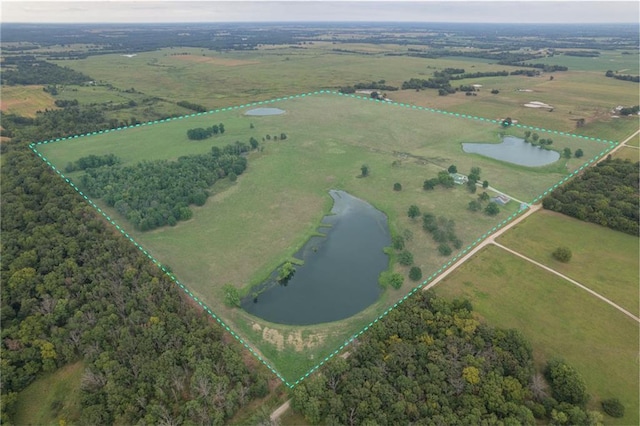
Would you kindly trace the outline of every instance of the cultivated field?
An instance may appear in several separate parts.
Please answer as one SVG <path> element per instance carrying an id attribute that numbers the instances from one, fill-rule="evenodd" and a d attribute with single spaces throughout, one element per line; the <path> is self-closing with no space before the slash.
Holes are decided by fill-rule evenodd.
<path id="1" fill-rule="evenodd" d="M 557 356 L 565 359 L 578 370 L 585 380 L 591 399 L 589 405 L 591 409 L 601 409 L 599 401 L 617 396 L 626 407 L 625 416 L 620 419 L 606 418 L 606 424 L 632 425 L 638 423 L 639 375 L 638 354 L 639 336 L 637 323 L 614 308 L 572 284 L 495 246 L 489 246 L 436 286 L 436 293 L 448 297 L 463 297 L 470 300 L 476 313 L 493 326 L 519 329 L 533 345 L 535 361 L 541 369 L 547 360 Z"/>
<path id="2" fill-rule="evenodd" d="M 134 230 L 125 220 L 99 200 L 94 200 L 160 262 L 170 266 L 180 281 L 250 342 L 290 381 L 294 381 L 407 293 L 415 284 L 406 279 L 401 290 L 387 290 L 375 305 L 346 321 L 307 327 L 296 327 L 271 324 L 222 305 L 222 284 L 231 283 L 245 293 L 301 247 L 331 207 L 330 189 L 342 189 L 369 202 L 387 214 L 392 235 L 409 230 L 415 237 L 406 245 L 427 278 L 449 259 L 437 254 L 437 246 L 421 228 L 421 223 L 405 217 L 409 204 L 455 220 L 456 232 L 466 246 L 517 211 L 519 204 L 513 201 L 495 217 L 469 212 L 466 205 L 478 196 L 470 194 L 465 187 L 424 191 L 421 183 L 454 163 L 463 174 L 478 166 L 491 186 L 520 200 L 529 202 L 589 159 L 599 155 L 611 145 L 607 143 L 552 133 L 540 137 L 554 137 L 554 149 L 581 148 L 586 155 L 581 159 L 562 159 L 551 165 L 538 168 L 521 167 L 462 152 L 461 142 L 500 142 L 500 132 L 521 136 L 525 129 L 520 127 L 503 128 L 497 123 L 334 94 L 321 94 L 282 100 L 271 104 L 287 111 L 284 115 L 260 117 L 243 116 L 245 109 L 233 109 L 98 135 L 38 146 L 39 150 L 58 168 L 89 154 L 115 154 L 128 166 L 143 160 L 174 159 L 182 155 L 208 152 L 212 145 L 223 146 L 238 140 L 246 142 L 252 136 L 261 141 L 265 135 L 287 134 L 287 140 L 262 142 L 264 150 L 249 155 L 249 168 L 233 186 L 224 181 L 213 188 L 216 194 L 202 207 L 194 209 L 194 219 L 174 226 L 144 233 Z M 227 130 L 223 136 L 203 141 L 188 141 L 185 130 L 196 127 L 205 127 L 221 122 Z M 367 163 L 371 171 L 367 178 L 360 178 L 360 165 Z M 402 183 L 403 191 L 392 191 L 394 182 Z M 79 171 L 68 176 L 77 182 Z M 406 275 L 407 268 L 395 267 Z"/>

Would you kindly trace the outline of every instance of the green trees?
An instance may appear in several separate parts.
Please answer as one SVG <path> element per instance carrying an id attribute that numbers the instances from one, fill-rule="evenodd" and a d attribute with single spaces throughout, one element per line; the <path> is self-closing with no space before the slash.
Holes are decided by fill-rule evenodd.
<path id="1" fill-rule="evenodd" d="M 429 292 L 418 292 L 363 334 L 347 359 L 335 358 L 322 367 L 319 374 L 299 384 L 293 392 L 292 407 L 311 421 L 321 424 L 407 424 L 427 421 L 442 424 L 481 424 L 485 423 L 534 424 L 534 418 L 527 405 L 528 393 L 524 390 L 533 371 L 531 354 L 527 349 L 526 342 L 507 332 L 491 328 L 475 320 L 470 312 L 471 306 L 463 301 L 446 301 Z M 333 367 L 334 361 L 346 365 Z"/>
<path id="2" fill-rule="evenodd" d="M 231 284 L 227 284 L 223 286 L 224 300 L 225 305 L 229 307 L 240 307 L 241 300 L 238 289 Z"/>
<path id="3" fill-rule="evenodd" d="M 408 266 L 413 264 L 413 256 L 411 252 L 405 250 L 405 251 L 400 252 L 398 255 L 398 262 L 402 265 Z"/>
<path id="4" fill-rule="evenodd" d="M 559 261 L 564 263 L 568 263 L 571 259 L 572 258 L 572 254 L 571 250 L 567 247 L 562 246 L 555 249 L 552 253 L 553 258 Z"/>
<path id="5" fill-rule="evenodd" d="M 473 211 L 471 212 L 476 212 L 482 209 L 482 207 L 481 203 L 477 200 L 473 200 L 469 202 L 468 206 L 468 210 Z"/>
<path id="6" fill-rule="evenodd" d="M 414 219 L 419 216 L 420 216 L 420 210 L 418 206 L 416 205 L 411 205 L 408 210 L 407 214 L 409 218 Z"/>
<path id="7" fill-rule="evenodd" d="M 361 167 L 361 177 L 367 177 L 369 174 L 369 169 L 368 165 L 364 164 Z"/>
<path id="8" fill-rule="evenodd" d="M 482 184 L 483 189 L 487 189 L 489 186 L 489 182 L 486 180 L 484 180 Z"/>
<path id="9" fill-rule="evenodd" d="M 618 398 L 609 398 L 611 399 L 606 399 L 601 402 L 604 412 L 610 416 L 615 418 L 619 418 L 624 417 L 625 409 L 624 405 L 620 401 Z"/>
<path id="10" fill-rule="evenodd" d="M 405 246 L 405 240 L 403 236 L 399 235 L 396 235 L 392 237 L 392 247 L 396 250 L 403 250 Z"/>
<path id="11" fill-rule="evenodd" d="M 566 147 L 563 150 L 563 154 L 562 154 L 564 158 L 569 159 L 572 157 L 572 153 L 570 148 Z"/>
<path id="12" fill-rule="evenodd" d="M 559 402 L 565 402 L 574 405 L 583 406 L 587 402 L 589 398 L 586 392 L 586 386 L 584 381 L 577 371 L 571 366 L 562 360 L 558 359 L 554 359 L 548 362 L 545 372 L 545 376 L 549 382 L 552 392 L 552 396 Z"/>
<path id="13" fill-rule="evenodd" d="M 584 153 L 582 149 L 577 149 L 574 153 L 575 158 L 580 158 L 584 156 Z"/>
<path id="14" fill-rule="evenodd" d="M 383 287 L 391 286 L 395 289 L 399 289 L 402 285 L 404 281 L 402 274 L 395 272 L 387 271 L 383 271 L 380 275 L 378 280 L 380 285 Z"/>
<path id="15" fill-rule="evenodd" d="M 640 163 L 616 159 L 606 159 L 595 166 L 587 168 L 579 177 L 557 188 L 549 195 L 543 199 L 543 208 L 559 212 L 578 219 L 599 224 L 623 232 L 633 235 L 639 235 L 640 211 L 640 202 L 638 186 Z"/>
<path id="16" fill-rule="evenodd" d="M 492 202 L 488 203 L 484 210 L 485 213 L 490 216 L 494 216 L 498 214 L 500 212 L 500 208 L 496 202 Z"/>
<path id="17" fill-rule="evenodd" d="M 181 157 L 174 161 L 161 161 L 143 162 L 136 165 L 120 167 L 115 163 L 108 167 L 88 168 L 80 178 L 80 185 L 90 197 L 101 198 L 109 205 L 113 207 L 139 230 L 146 231 L 187 219 L 192 216 L 184 210 L 190 205 L 204 205 L 209 195 L 208 188 L 221 178 L 228 177 L 232 181 L 247 168 L 247 160 L 241 153 L 250 151 L 250 145 L 238 142 L 223 148 L 213 147 L 211 153 Z"/>
<path id="18" fill-rule="evenodd" d="M 402 189 L 402 185 L 399 183 L 394 183 L 393 188 L 394 191 L 401 191 Z"/>
<path id="19" fill-rule="evenodd" d="M 423 213 L 423 229 L 432 235 L 434 241 L 440 244 L 439 249 L 439 253 L 444 256 L 447 256 L 451 254 L 452 250 L 448 243 L 450 243 L 457 249 L 462 248 L 462 241 L 457 236 L 455 232 L 455 223 L 452 219 L 448 219 L 442 216 L 437 218 L 431 213 Z"/>
<path id="20" fill-rule="evenodd" d="M 437 184 L 439 184 L 439 179 L 437 178 L 432 178 L 424 181 L 423 185 L 423 189 L 426 190 L 430 190 L 434 189 Z"/>
<path id="21" fill-rule="evenodd" d="M 414 266 L 410 269 L 409 276 L 409 278 L 413 281 L 417 281 L 421 280 L 422 276 L 422 271 L 420 267 Z"/>
<path id="22" fill-rule="evenodd" d="M 285 283 L 292 277 L 295 272 L 295 266 L 289 261 L 287 261 L 279 268 L 277 280 L 281 283 Z"/>
<path id="23" fill-rule="evenodd" d="M 455 184 L 454 178 L 446 171 L 442 171 L 438 173 L 438 181 L 443 187 L 448 188 L 452 188 Z"/>
<path id="24" fill-rule="evenodd" d="M 457 167 L 454 165 L 450 165 L 447 170 L 449 172 L 447 173 L 451 173 L 453 174 L 457 173 Z"/>
<path id="25" fill-rule="evenodd" d="M 225 130 L 224 126 L 221 122 L 220 124 L 216 125 L 206 128 L 195 128 L 187 130 L 187 137 L 191 140 L 201 140 L 206 139 L 214 135 L 223 134 Z"/>

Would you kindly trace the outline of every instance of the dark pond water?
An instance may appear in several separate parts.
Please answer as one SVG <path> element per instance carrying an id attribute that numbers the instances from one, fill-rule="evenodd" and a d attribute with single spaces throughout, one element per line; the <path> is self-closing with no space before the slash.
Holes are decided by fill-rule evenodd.
<path id="1" fill-rule="evenodd" d="M 245 112 L 245 115 L 252 116 L 260 116 L 277 115 L 285 113 L 285 110 L 284 110 L 277 108 L 256 108 Z"/>
<path id="2" fill-rule="evenodd" d="M 508 162 L 519 165 L 533 167 L 550 164 L 558 160 L 561 156 L 558 152 L 537 147 L 525 142 L 524 139 L 508 136 L 503 138 L 503 142 L 499 144 L 477 143 L 462 143 L 463 152 L 470 153 L 477 153 L 495 159 Z"/>
<path id="3" fill-rule="evenodd" d="M 308 325 L 339 320 L 350 317 L 374 303 L 383 291 L 378 282 L 378 275 L 388 267 L 388 257 L 382 249 L 391 244 L 386 215 L 364 201 L 345 192 L 332 190 L 330 194 L 334 200 L 332 215 L 325 216 L 322 223 L 331 227 L 321 226 L 318 230 L 326 237 L 312 237 L 294 257 L 304 260 L 304 265 L 296 267 L 296 271 L 292 278 L 284 285 L 277 282 L 277 270 L 273 273 L 270 279 L 253 289 L 258 295 L 256 303 L 251 295 L 242 301 L 242 307 L 250 313 L 271 322 L 292 325 Z"/>

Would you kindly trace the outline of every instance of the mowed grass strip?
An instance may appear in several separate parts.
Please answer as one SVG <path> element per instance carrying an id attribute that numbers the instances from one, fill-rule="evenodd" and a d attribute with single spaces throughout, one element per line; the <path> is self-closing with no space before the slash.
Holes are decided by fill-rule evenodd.
<path id="1" fill-rule="evenodd" d="M 21 86 L 5 86 L 3 85 L 1 89 L 2 95 L 0 101 L 0 109 L 2 113 L 19 115 L 29 117 L 35 117 L 37 112 L 56 108 L 54 104 L 55 99 L 48 93 L 43 91 L 43 86 L 39 85 Z"/>
<path id="2" fill-rule="evenodd" d="M 636 147 L 632 147 L 624 146 L 616 151 L 613 155 L 615 158 L 619 158 L 624 160 L 628 160 L 634 162 L 640 161 L 640 150 Z"/>
<path id="3" fill-rule="evenodd" d="M 629 425 L 638 423 L 639 374 L 638 361 L 638 324 L 609 305 L 562 279 L 495 246 L 488 246 L 434 288 L 439 295 L 452 298 L 462 297 L 470 300 L 476 313 L 493 326 L 519 329 L 533 346 L 535 360 L 538 367 L 543 368 L 546 361 L 553 357 L 562 357 L 575 367 L 586 381 L 588 393 L 592 396 L 588 407 L 601 410 L 600 403 L 603 399 L 618 397 L 626 407 L 625 416 L 620 419 L 606 418 L 607 424 Z"/>
<path id="4" fill-rule="evenodd" d="M 542 210 L 517 225 L 499 238 L 498 242 L 571 278 L 586 286 L 638 316 L 640 312 L 640 291 L 638 287 L 638 276 L 640 269 L 640 251 L 638 238 L 594 224 L 585 222 L 552 211 Z M 550 255 L 558 246 L 567 246 L 573 253 L 572 259 L 567 263 L 558 262 Z"/>

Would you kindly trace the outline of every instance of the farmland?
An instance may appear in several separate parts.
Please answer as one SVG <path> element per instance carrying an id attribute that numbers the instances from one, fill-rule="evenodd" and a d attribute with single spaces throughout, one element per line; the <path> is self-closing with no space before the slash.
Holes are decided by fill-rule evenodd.
<path id="1" fill-rule="evenodd" d="M 301 345 L 318 350 L 308 358 L 314 360 L 332 350 L 412 288 L 408 278 L 400 291 L 388 290 L 380 301 L 365 314 L 347 321 L 349 326 L 335 325 L 343 331 L 336 335 L 320 325 L 299 329 L 267 324 L 271 332 L 265 332 L 265 324 L 239 311 L 227 309 L 222 303 L 221 285 L 231 283 L 246 294 L 280 264 L 291 257 L 314 232 L 321 218 L 330 208 L 329 189 L 342 189 L 368 201 L 387 214 L 392 234 L 399 235 L 407 229 L 416 236 L 423 232 L 419 224 L 406 217 L 406 209 L 414 203 L 422 210 L 453 219 L 464 244 L 470 244 L 497 223 L 518 210 L 518 203 L 512 202 L 496 217 L 470 213 L 466 205 L 477 197 L 462 187 L 424 192 L 422 182 L 454 163 L 461 172 L 478 166 L 493 187 L 523 201 L 529 201 L 584 163 L 584 159 L 562 159 L 554 164 L 538 168 L 521 167 L 462 152 L 459 144 L 464 141 L 499 141 L 499 133 L 522 135 L 524 128 L 515 127 L 504 130 L 500 124 L 404 106 L 329 94 L 295 97 L 273 103 L 288 112 L 282 116 L 248 117 L 243 115 L 244 109 L 228 109 L 218 112 L 38 146 L 44 155 L 61 170 L 68 163 L 90 154 L 115 154 L 127 166 L 143 160 L 175 159 L 181 155 L 202 153 L 211 150 L 212 143 L 189 141 L 184 134 L 189 127 L 205 126 L 213 120 L 225 123 L 226 135 L 214 138 L 213 145 L 222 146 L 236 140 L 261 139 L 266 135 L 287 133 L 287 140 L 263 142 L 264 149 L 249 155 L 249 170 L 234 185 L 213 186 L 215 194 L 204 207 L 194 208 L 193 219 L 170 228 L 143 233 L 130 226 L 123 217 L 98 199 L 98 204 L 163 264 L 168 265 L 180 280 L 219 315 L 242 330 L 263 354 L 285 351 L 288 345 L 300 352 L 300 345 L 285 336 L 308 335 Z M 430 238 L 411 238 L 406 247 L 416 254 L 415 263 L 429 275 L 447 260 L 438 254 Z M 594 158 L 608 148 L 610 144 L 554 134 L 555 145 L 583 149 L 586 158 Z M 365 179 L 358 178 L 362 163 L 369 164 L 372 173 Z M 274 364 L 293 365 L 274 353 L 268 357 Z M 286 377 L 291 380 L 309 366 L 303 365 Z M 398 192 L 391 190 L 394 182 L 400 182 L 405 190 Z M 80 172 L 72 172 L 69 177 L 78 181 Z M 407 275 L 408 270 L 398 266 L 397 271 Z M 332 114 L 337 108 L 341 111 L 340 118 Z M 466 126 L 456 125 L 464 119 Z"/>

